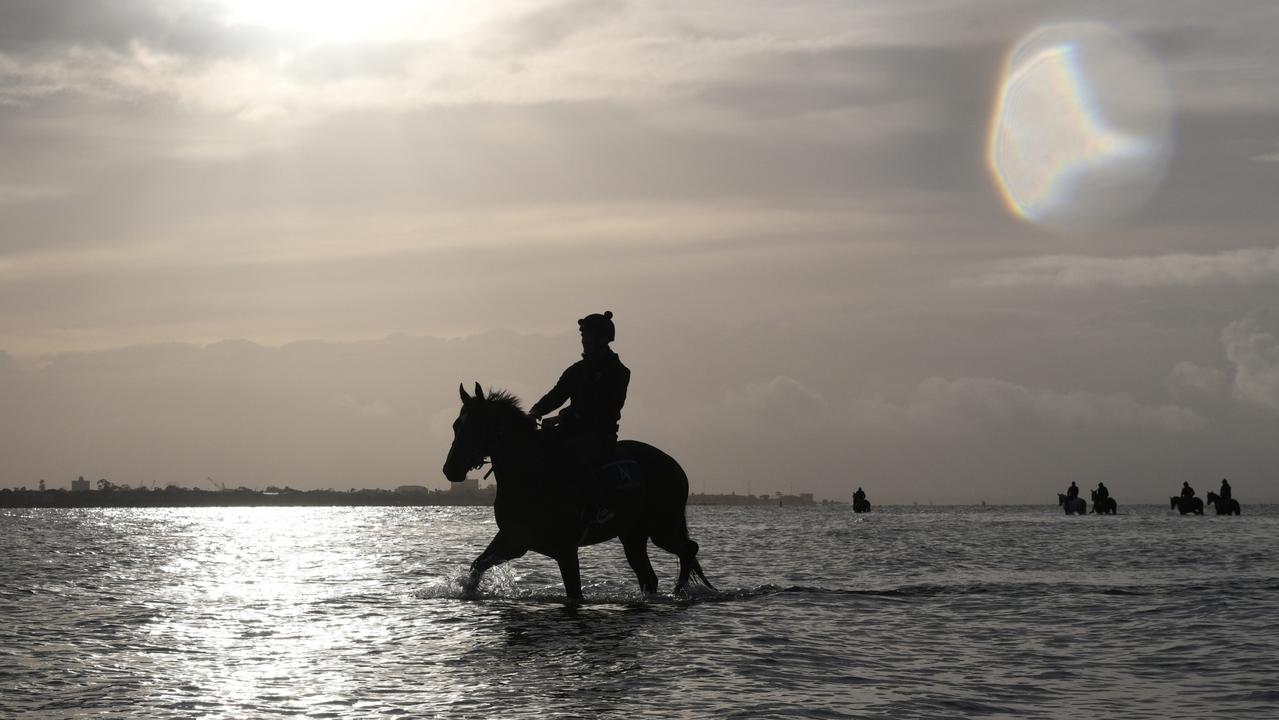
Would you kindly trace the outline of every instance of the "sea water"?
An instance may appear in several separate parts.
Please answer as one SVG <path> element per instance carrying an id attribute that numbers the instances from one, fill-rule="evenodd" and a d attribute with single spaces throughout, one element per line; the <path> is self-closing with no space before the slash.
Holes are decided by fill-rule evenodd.
<path id="1" fill-rule="evenodd" d="M 1041 508 L 885 508 L 857 516 L 847 507 L 689 507 L 689 522 L 706 574 L 717 589 L 672 596 L 677 563 L 660 549 L 651 549 L 663 593 L 641 595 L 616 540 L 581 551 L 585 603 L 568 604 L 554 562 L 531 554 L 492 571 L 476 597 L 463 597 L 460 580 L 496 530 L 489 508 L 329 508 L 0 510 L 0 718 L 545 718 L 549 717 L 950 718 L 978 717 L 1279 718 L 1279 507 L 1246 505 L 1242 517 L 1182 517 L 1157 506 L 1127 507 L 1120 516 L 1066 517 L 1053 506 Z"/>

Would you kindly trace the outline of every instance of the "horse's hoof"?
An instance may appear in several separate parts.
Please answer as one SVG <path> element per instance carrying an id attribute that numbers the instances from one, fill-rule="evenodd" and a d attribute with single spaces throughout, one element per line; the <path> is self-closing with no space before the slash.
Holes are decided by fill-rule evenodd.
<path id="1" fill-rule="evenodd" d="M 478 595 L 478 589 L 479 583 L 477 580 L 469 579 L 462 582 L 461 588 L 462 590 L 462 599 L 471 600 L 476 599 Z"/>

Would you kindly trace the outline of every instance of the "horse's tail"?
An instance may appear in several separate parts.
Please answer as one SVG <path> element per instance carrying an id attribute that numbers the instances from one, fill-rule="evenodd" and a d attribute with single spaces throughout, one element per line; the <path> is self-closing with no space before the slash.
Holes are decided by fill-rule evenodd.
<path id="1" fill-rule="evenodd" d="M 678 511 L 678 530 L 685 551 L 677 554 L 679 558 L 681 567 L 681 581 L 679 585 L 683 586 L 683 581 L 690 580 L 701 584 L 713 591 L 718 591 L 706 576 L 696 556 L 700 549 L 699 544 L 691 538 L 687 522 L 687 490 L 685 489 Z M 685 477 L 684 484 L 686 489 L 688 482 Z M 683 473 L 681 467 L 679 473 Z"/>
<path id="2" fill-rule="evenodd" d="M 711 590 L 717 590 L 714 586 L 707 578 L 696 556 L 700 548 L 697 542 L 692 540 L 688 533 L 686 524 L 684 530 L 684 536 L 686 540 L 686 544 L 690 551 L 687 560 L 688 566 L 696 580 Z"/>

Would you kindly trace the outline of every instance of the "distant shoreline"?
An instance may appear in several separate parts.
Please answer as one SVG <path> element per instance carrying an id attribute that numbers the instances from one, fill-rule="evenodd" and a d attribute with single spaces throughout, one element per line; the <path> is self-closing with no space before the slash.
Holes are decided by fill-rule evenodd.
<path id="1" fill-rule="evenodd" d="M 396 491 L 381 489 L 356 489 L 348 491 L 284 489 L 278 492 L 264 492 L 244 488 L 209 491 L 171 486 L 163 489 L 119 489 L 76 491 L 59 490 L 0 489 L 0 508 L 77 508 L 220 507 L 346 506 L 492 506 L 494 493 L 491 489 L 468 489 Z"/>
<path id="2" fill-rule="evenodd" d="M 246 488 L 215 490 L 170 486 L 166 488 L 120 488 L 73 491 L 62 489 L 37 490 L 0 488 L 0 508 L 98 508 L 355 506 L 492 506 L 495 495 L 494 487 L 455 486 L 446 490 L 431 490 L 415 486 L 412 490 L 354 489 L 348 491 L 326 490 L 295 490 L 288 488 L 274 492 L 264 492 Z M 817 501 L 810 495 L 748 495 L 691 493 L 687 505 L 787 506 L 847 505 L 842 502 L 825 500 Z"/>
<path id="3" fill-rule="evenodd" d="M 444 490 L 432 490 L 415 486 L 412 490 L 356 489 L 345 491 L 284 489 L 278 492 L 265 492 L 244 488 L 219 490 L 170 487 L 163 489 L 124 489 L 69 491 L 64 489 L 40 490 L 0 488 L 0 509 L 53 508 L 175 508 L 198 507 L 337 507 L 492 506 L 495 493 L 494 487 L 455 486 Z M 850 506 L 847 502 L 813 499 L 811 495 L 753 495 L 689 493 L 687 506 L 746 506 L 799 507 Z M 880 505 L 880 507 L 916 508 L 943 507 L 1030 507 L 1053 506 L 1051 501 L 1040 503 L 986 504 L 982 503 L 913 503 Z M 1162 502 L 1138 503 L 1128 505 L 1167 505 Z M 1263 506 L 1269 503 L 1258 502 L 1245 505 Z"/>

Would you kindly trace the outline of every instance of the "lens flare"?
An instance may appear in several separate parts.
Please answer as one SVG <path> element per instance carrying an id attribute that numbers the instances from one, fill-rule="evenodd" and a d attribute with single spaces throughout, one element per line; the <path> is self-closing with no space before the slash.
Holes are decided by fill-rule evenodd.
<path id="1" fill-rule="evenodd" d="M 1164 176 L 1172 143 L 1171 109 L 1166 80 L 1158 60 L 1134 41 L 1106 25 L 1095 23 L 1065 23 L 1042 26 L 1028 34 L 1009 54 L 991 122 L 988 151 L 989 170 L 1009 210 L 1017 216 L 1061 230 L 1088 230 L 1106 226 L 1132 215 L 1148 200 Z"/>

